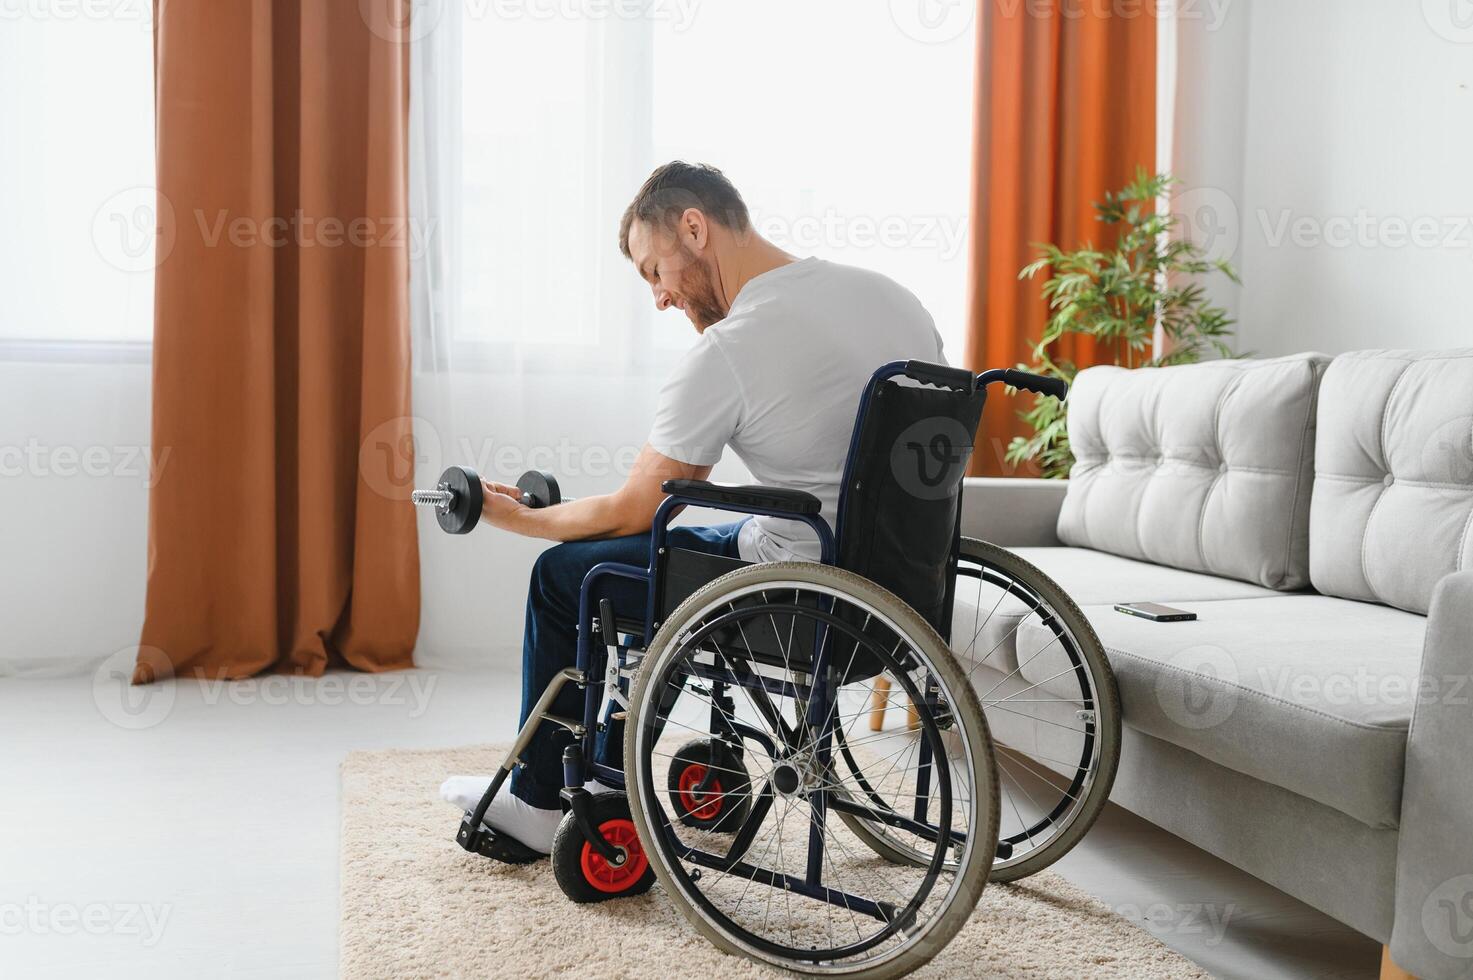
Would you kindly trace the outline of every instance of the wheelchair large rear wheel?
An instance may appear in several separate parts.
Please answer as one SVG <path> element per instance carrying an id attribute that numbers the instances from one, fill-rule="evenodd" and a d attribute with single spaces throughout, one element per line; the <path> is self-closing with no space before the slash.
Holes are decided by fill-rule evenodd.
<path id="1" fill-rule="evenodd" d="M 773 966 L 809 975 L 882 978 L 905 975 L 934 957 L 967 921 L 985 885 L 997 844 L 998 799 L 991 740 L 975 693 L 945 643 L 914 610 L 874 583 L 840 569 L 809 563 L 768 563 L 737 570 L 701 588 L 668 617 L 639 666 L 631 690 L 624 752 L 632 815 L 657 878 L 694 927 L 720 948 Z M 692 737 L 741 745 L 750 782 L 737 793 L 745 814 L 737 828 L 691 827 L 667 790 L 671 764 Z M 847 792 L 834 734 L 868 712 L 866 677 L 882 669 L 919 704 L 917 728 L 900 752 L 879 741 L 849 746 L 876 763 L 870 795 L 860 799 Z M 881 823 L 919 860 L 899 866 L 874 853 L 850 827 L 851 819 Z"/>
<path id="2" fill-rule="evenodd" d="M 992 881 L 1013 881 L 1036 873 L 1062 858 L 1082 839 L 1107 802 L 1117 768 L 1121 735 L 1121 712 L 1116 681 L 1094 629 L 1070 597 L 1043 572 L 1019 556 L 987 542 L 963 538 L 957 573 L 952 645 L 980 699 L 995 744 L 1001 796 L 1001 821 L 998 850 L 991 873 Z M 850 820 L 852 828 L 877 852 L 896 862 L 913 864 L 925 858 L 879 824 Z M 840 745 L 851 790 L 861 793 L 869 765 Z M 890 693 L 876 696 L 879 703 L 903 704 L 904 696 L 892 687 Z M 851 742 L 856 732 L 844 731 L 838 737 Z"/>

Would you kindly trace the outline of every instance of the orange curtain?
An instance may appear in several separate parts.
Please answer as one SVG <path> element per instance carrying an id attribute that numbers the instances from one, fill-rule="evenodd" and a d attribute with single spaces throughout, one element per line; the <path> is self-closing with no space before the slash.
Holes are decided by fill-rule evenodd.
<path id="1" fill-rule="evenodd" d="M 1094 219 L 1093 201 L 1131 181 L 1138 166 L 1155 170 L 1156 21 L 1151 4 L 1121 4 L 1095 0 L 1041 5 L 1013 0 L 980 0 L 977 27 L 967 365 L 975 370 L 1027 363 L 1048 316 L 1040 279 L 1018 281 L 1017 272 L 1036 257 L 1033 243 L 1052 242 L 1068 250 L 1090 242 L 1103 248 L 1111 245 Z M 1019 403 L 1003 401 L 986 412 L 972 464 L 974 475 L 1012 474 L 1002 459 L 1010 439 L 1028 432 L 1015 413 Z M 1060 351 L 1082 366 L 1111 358 L 1108 352 L 1096 352 L 1089 338 L 1070 338 Z"/>
<path id="2" fill-rule="evenodd" d="M 316 675 L 332 664 L 377 671 L 411 666 L 419 615 L 418 554 L 414 513 L 407 499 L 412 471 L 406 153 L 408 45 L 400 34 L 409 0 L 154 0 L 159 236 L 153 386 L 154 452 L 168 457 L 150 499 L 146 613 L 136 683 L 169 672 L 235 679 L 268 670 Z"/>

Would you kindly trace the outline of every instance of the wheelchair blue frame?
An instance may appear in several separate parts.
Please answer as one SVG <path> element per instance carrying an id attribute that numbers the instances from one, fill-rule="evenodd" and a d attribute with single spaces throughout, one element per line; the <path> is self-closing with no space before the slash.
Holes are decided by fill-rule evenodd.
<path id="1" fill-rule="evenodd" d="M 585 701 L 581 744 L 584 769 L 579 785 L 591 776 L 611 788 L 625 789 L 623 770 L 592 761 L 600 710 L 607 698 L 603 679 L 593 672 L 596 648 L 604 646 L 593 627 L 597 587 L 604 578 L 623 578 L 645 583 L 648 593 L 642 641 L 647 650 L 659 628 L 660 560 L 665 551 L 670 522 L 678 509 L 688 506 L 704 507 L 755 516 L 768 516 L 800 521 L 813 529 L 820 543 L 820 563 L 833 566 L 837 560 L 837 541 L 843 533 L 847 494 L 858 441 L 877 384 L 900 375 L 931 384 L 948 383 L 929 366 L 907 361 L 887 362 L 873 374 L 862 395 L 848 450 L 835 529 L 820 515 L 797 514 L 780 508 L 729 505 L 677 494 L 670 495 L 660 504 L 653 521 L 649 567 L 608 562 L 597 565 L 587 573 L 580 588 L 578 643 L 576 669 L 584 676 Z M 996 369 L 972 375 L 974 390 L 993 383 L 1008 382 L 1012 371 Z M 950 566 L 954 569 L 960 541 L 959 517 L 953 540 Z M 946 609 L 948 622 L 956 575 L 948 574 Z"/>
<path id="2" fill-rule="evenodd" d="M 944 723 L 937 677 L 915 674 L 916 660 L 878 642 L 868 624 L 849 623 L 837 609 L 842 590 L 822 591 L 810 605 L 797 599 L 787 603 L 733 601 L 681 639 L 682 649 L 699 651 L 715 632 L 755 612 L 812 619 L 815 636 L 798 673 L 779 680 L 726 655 L 717 641 L 712 663 L 692 661 L 679 669 L 679 688 L 691 677 L 709 684 L 712 743 L 748 741 L 760 746 L 775 760 L 809 752 L 814 771 L 826 774 L 836 748 L 848 762 L 862 790 L 856 797 L 819 786 L 804 794 L 811 808 L 808 853 L 801 877 L 752 865 L 742 860 L 779 792 L 792 793 L 799 779 L 790 764 L 787 788 L 771 773 L 762 794 L 751 795 L 726 857 L 676 842 L 679 861 L 671 874 L 684 875 L 680 864 L 723 870 L 876 918 L 885 924 L 880 934 L 832 953 L 859 953 L 907 927 L 938 877 L 952 845 L 966 844 L 972 831 L 952 829 L 951 769 L 933 763 Z M 832 529 L 812 495 L 758 487 L 722 488 L 696 481 L 673 481 L 653 518 L 648 566 L 609 562 L 590 568 L 579 588 L 576 664 L 559 672 L 527 714 L 514 746 L 475 809 L 466 813 L 456 839 L 466 850 L 518 864 L 536 858 L 536 853 L 482 823 L 489 806 L 542 722 L 556 724 L 574 736 L 563 752 L 564 786 L 561 796 L 585 844 L 617 867 L 625 857 L 598 829 L 587 783 L 591 778 L 616 789 L 627 789 L 626 771 L 594 760 L 603 706 L 627 701 L 619 692 L 635 641 L 620 638 L 639 631 L 642 651 L 650 651 L 662 622 L 689 586 L 715 580 L 725 558 L 703 564 L 690 554 L 672 576 L 670 563 L 686 553 L 668 547 L 671 519 L 686 505 L 798 521 L 810 527 L 818 539 L 821 565 L 844 564 L 894 592 L 949 639 L 961 548 L 958 455 L 948 449 L 946 475 L 941 509 L 920 506 L 904 511 L 896 529 L 873 523 L 879 507 L 894 506 L 882 455 L 897 435 L 886 426 L 916 424 L 934 412 L 953 413 L 975 432 L 983 387 L 998 382 L 1062 398 L 1068 391 L 1063 382 L 1009 370 L 971 371 L 911 361 L 895 361 L 874 371 L 861 396 L 844 467 L 838 510 Z M 841 684 L 887 672 L 917 708 L 922 730 L 912 815 L 881 802 L 859 772 L 835 714 Z M 829 812 L 906 830 L 935 844 L 922 888 L 903 909 L 824 886 L 825 826 Z M 968 395 L 957 410 L 919 393 L 896 397 L 899 414 L 879 416 L 867 427 L 873 399 L 897 376 Z M 950 544 L 942 579 L 922 577 L 915 591 L 890 577 L 891 556 L 919 546 L 924 559 L 943 551 L 950 521 Z M 602 585 L 620 578 L 642 583 L 647 591 L 643 622 L 620 621 Z M 552 715 L 551 704 L 569 682 L 583 690 L 582 719 Z M 772 728 L 770 735 L 737 718 L 728 689 L 746 690 L 753 708 Z M 867 533 L 848 541 L 843 533 L 851 504 L 866 528 L 894 531 L 882 544 Z M 789 721 L 770 695 L 807 703 L 806 716 Z M 650 765 L 648 731 L 641 728 L 634 743 L 641 773 Z M 836 673 L 841 642 L 828 643 L 830 630 L 846 639 L 849 664 Z M 653 831 L 662 836 L 672 828 L 662 815 Z M 937 792 L 936 813 L 930 813 L 932 779 Z M 648 724 L 660 726 L 658 709 Z"/>
<path id="3" fill-rule="evenodd" d="M 771 516 L 800 520 L 813 528 L 820 541 L 822 563 L 834 564 L 836 547 L 833 533 L 820 515 L 797 515 L 778 509 L 714 504 L 708 501 L 672 493 L 661 503 L 654 518 L 649 566 L 645 568 L 608 561 L 595 566 L 586 575 L 580 588 L 578 645 L 576 667 L 588 680 L 585 691 L 583 754 L 585 760 L 592 759 L 599 711 L 604 701 L 603 681 L 594 681 L 594 649 L 604 645 L 592 628 L 596 586 L 605 578 L 625 578 L 645 583 L 648 590 L 644 623 L 643 644 L 647 649 L 659 627 L 658 615 L 660 559 L 667 546 L 669 524 L 676 510 L 685 506 L 706 507 L 757 516 Z M 588 764 L 593 776 L 606 785 L 619 789 L 625 786 L 623 771 L 597 762 Z"/>

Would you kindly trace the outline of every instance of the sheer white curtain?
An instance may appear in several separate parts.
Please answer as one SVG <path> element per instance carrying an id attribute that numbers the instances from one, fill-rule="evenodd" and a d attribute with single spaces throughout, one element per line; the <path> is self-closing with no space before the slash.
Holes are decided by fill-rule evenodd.
<path id="1" fill-rule="evenodd" d="M 919 293 L 959 353 L 964 292 L 972 53 L 970 29 L 926 33 L 894 13 L 895 4 L 856 5 L 845 0 L 647 0 L 642 4 L 563 0 L 450 0 L 428 8 L 415 48 L 414 170 L 420 219 L 435 234 L 416 267 L 428 287 L 419 322 L 436 345 L 431 365 L 512 373 L 658 369 L 663 351 L 685 347 L 691 337 L 677 316 L 654 319 L 644 290 L 614 247 L 618 216 L 651 167 L 674 157 L 713 163 L 724 168 L 748 199 L 760 230 L 791 250 L 880 269 Z"/>
<path id="2" fill-rule="evenodd" d="M 537 15 L 536 9 L 469 1 L 438 6 L 435 25 L 416 40 L 411 118 L 411 194 L 427 247 L 417 256 L 415 297 L 422 367 L 441 373 L 466 370 L 510 374 L 640 370 L 644 366 L 650 321 L 642 304 L 643 291 L 614 245 L 618 217 L 649 166 L 651 20 L 634 18 Z"/>
<path id="3" fill-rule="evenodd" d="M 855 4 L 850 0 L 428 0 L 415 8 L 411 121 L 411 200 L 418 239 L 412 266 L 420 483 L 431 483 L 445 464 L 467 464 L 507 481 L 531 465 L 555 470 L 571 496 L 617 487 L 647 431 L 661 377 L 696 336 L 679 312 L 654 313 L 651 295 L 617 250 L 617 226 L 624 207 L 653 166 L 678 157 L 723 167 L 747 199 L 758 230 L 791 251 L 879 269 L 914 290 L 932 310 L 954 360 L 962 349 L 972 77 L 971 6 L 960 4 L 943 27 L 904 16 L 906 3 Z M 510 659 L 518 646 L 524 575 L 541 544 L 503 536 L 450 540 L 424 518 L 422 663 Z M 742 478 L 739 463 L 725 460 L 717 478 Z"/>
<path id="4" fill-rule="evenodd" d="M 152 0 L 113 0 L 107 3 L 0 2 L 0 259 L 0 555 L 0 608 L 4 609 L 5 635 L 0 641 L 0 677 L 80 673 L 137 641 L 143 606 L 148 488 L 168 470 L 168 449 L 149 446 L 149 368 L 154 264 L 167 250 L 175 218 L 154 208 Z M 162 226 L 166 237 L 156 244 L 155 228 Z"/>
<path id="5" fill-rule="evenodd" d="M 152 271 L 161 251 L 155 247 L 155 227 L 163 223 L 170 234 L 174 215 L 156 215 L 154 196 L 151 8 L 147 0 L 120 0 L 105 4 L 0 4 L 0 201 L 0 219 L 7 233 L 0 237 L 0 353 L 24 352 L 57 356 L 68 345 L 79 358 L 105 358 L 148 343 L 152 335 Z"/>

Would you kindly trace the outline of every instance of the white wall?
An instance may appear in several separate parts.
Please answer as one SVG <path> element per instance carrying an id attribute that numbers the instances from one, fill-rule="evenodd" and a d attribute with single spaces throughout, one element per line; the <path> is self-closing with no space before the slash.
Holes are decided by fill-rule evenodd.
<path id="1" fill-rule="evenodd" d="M 125 647 L 136 646 L 142 622 L 146 559 L 147 489 L 150 474 L 149 431 L 149 367 L 145 364 L 61 364 L 0 361 L 0 676 L 71 672 Z"/>
<path id="2" fill-rule="evenodd" d="M 1236 226 L 1227 222 L 1242 197 L 1248 75 L 1247 51 L 1249 15 L 1244 1 L 1224 7 L 1217 18 L 1187 16 L 1191 8 L 1182 7 L 1177 23 L 1176 84 L 1173 119 L 1174 136 L 1169 168 L 1182 182 L 1175 196 L 1174 210 L 1183 217 L 1193 238 L 1216 257 L 1239 261 Z M 1236 316 L 1240 310 L 1241 288 L 1219 275 L 1205 280 L 1212 298 Z M 1206 14 L 1207 7 L 1194 8 Z"/>
<path id="3" fill-rule="evenodd" d="M 1230 251 L 1244 278 L 1243 289 L 1213 288 L 1240 319 L 1239 346 L 1266 356 L 1311 349 L 1333 353 L 1369 347 L 1435 347 L 1473 344 L 1473 177 L 1473 25 L 1459 27 L 1455 2 L 1387 2 L 1383 0 L 1235 0 L 1215 19 L 1204 4 L 1185 5 L 1203 16 L 1181 18 L 1175 169 L 1185 182 L 1186 213 L 1199 240 Z"/>

